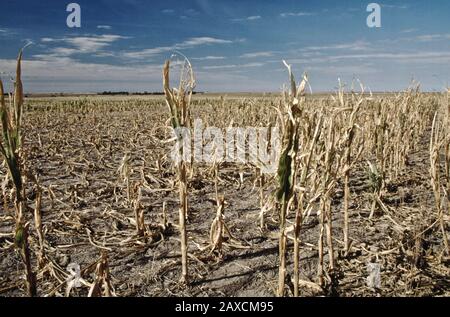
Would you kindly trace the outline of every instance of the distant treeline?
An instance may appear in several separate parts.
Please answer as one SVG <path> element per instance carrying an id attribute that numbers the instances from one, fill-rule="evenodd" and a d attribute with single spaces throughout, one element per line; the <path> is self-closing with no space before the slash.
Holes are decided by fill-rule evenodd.
<path id="1" fill-rule="evenodd" d="M 146 92 L 148 91 L 142 92 L 136 92 L 118 91 L 104 91 L 102 92 L 97 94 L 100 95 L 164 95 L 164 93 L 162 92 Z M 194 91 L 193 94 L 202 94 L 205 92 L 198 92 Z"/>

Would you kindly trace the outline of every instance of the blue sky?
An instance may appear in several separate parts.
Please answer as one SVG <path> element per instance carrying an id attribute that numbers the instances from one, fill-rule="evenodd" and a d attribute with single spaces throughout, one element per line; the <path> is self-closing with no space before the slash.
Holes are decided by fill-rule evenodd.
<path id="1" fill-rule="evenodd" d="M 81 28 L 68 28 L 66 6 L 70 1 L 2 0 L 2 17 L 0 21 L 0 69 L 4 81 L 8 81 L 8 73 L 12 72 L 17 51 L 30 40 L 35 44 L 26 48 L 23 68 L 25 88 L 28 92 L 91 92 L 107 90 L 148 91 L 161 91 L 161 64 L 177 50 L 190 58 L 197 76 L 197 91 L 279 91 L 288 78 L 282 62 L 283 58 L 290 63 L 297 75 L 307 70 L 313 91 L 331 91 L 335 89 L 338 77 L 350 85 L 354 77 L 358 78 L 373 91 L 390 91 L 405 89 L 413 78 L 422 83 L 422 90 L 443 90 L 450 78 L 450 0 L 420 1 L 374 1 L 381 5 L 381 28 L 368 28 L 366 7 L 371 1 L 325 1 L 212 0 L 156 1 L 130 0 L 76 1 L 81 7 Z"/>

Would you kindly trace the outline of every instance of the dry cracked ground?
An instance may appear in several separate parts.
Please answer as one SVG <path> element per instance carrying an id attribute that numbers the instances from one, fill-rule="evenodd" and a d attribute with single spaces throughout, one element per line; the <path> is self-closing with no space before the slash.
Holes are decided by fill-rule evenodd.
<path id="1" fill-rule="evenodd" d="M 216 213 L 214 171 L 208 166 L 196 166 L 189 178 L 189 219 L 187 225 L 189 241 L 189 272 L 192 280 L 188 288 L 180 285 L 180 242 L 177 229 L 178 217 L 178 199 L 176 173 L 166 155 L 171 144 L 163 142 L 170 138 L 167 110 L 161 98 L 139 98 L 102 100 L 98 98 L 46 99 L 28 99 L 25 121 L 25 148 L 27 170 L 38 177 L 42 192 L 42 208 L 47 260 L 45 266 L 38 269 L 36 255 L 39 251 L 30 210 L 32 258 L 37 277 L 39 296 L 64 296 L 67 291 L 68 265 L 73 262 L 80 266 L 82 279 L 91 283 L 95 275 L 95 266 L 103 252 L 107 253 L 111 282 L 117 296 L 274 296 L 278 274 L 278 217 L 275 208 L 266 212 L 266 229 L 259 229 L 260 200 L 255 168 L 221 164 L 219 171 L 218 192 L 225 197 L 225 221 L 232 236 L 226 241 L 222 256 L 209 252 L 209 230 Z M 417 149 L 409 155 L 408 165 L 396 179 L 388 181 L 383 196 L 386 210 L 377 212 L 369 221 L 371 201 L 365 162 L 358 163 L 351 174 L 350 234 L 353 249 L 347 257 L 342 254 L 342 183 L 337 185 L 332 204 L 336 270 L 328 273 L 326 286 L 319 290 L 315 285 L 318 261 L 317 244 L 319 225 L 315 208 L 305 221 L 301 231 L 300 277 L 304 282 L 300 289 L 301 296 L 450 296 L 450 277 L 449 258 L 443 255 L 442 239 L 438 226 L 430 227 L 435 217 L 433 196 L 429 180 L 428 131 Z M 0 206 L 0 296 L 24 296 L 22 262 L 12 243 L 13 207 L 9 201 L 3 201 Z M 216 98 L 194 100 L 193 116 L 201 116 L 212 123 L 223 100 Z M 146 226 L 146 237 L 136 236 L 134 211 L 132 204 L 136 186 L 140 186 Z M 379 263 L 381 286 L 375 289 L 367 287 L 368 263 Z M 125 153 L 129 154 L 130 177 L 128 187 L 118 171 Z M 292 288 L 292 241 L 289 241 L 287 291 L 291 296 Z M 37 187 L 29 180 L 27 194 L 29 208 L 33 210 Z M 87 296 L 89 287 L 82 285 L 69 291 L 71 296 Z M 272 194 L 274 188 L 272 184 L 264 190 L 265 199 Z M 0 170 L 1 179 L 5 179 L 6 171 L 3 166 Z M 289 212 L 288 222 L 292 223 L 294 212 Z M 239 121 L 239 112 L 229 114 Z M 165 223 L 163 209 L 167 216 Z"/>

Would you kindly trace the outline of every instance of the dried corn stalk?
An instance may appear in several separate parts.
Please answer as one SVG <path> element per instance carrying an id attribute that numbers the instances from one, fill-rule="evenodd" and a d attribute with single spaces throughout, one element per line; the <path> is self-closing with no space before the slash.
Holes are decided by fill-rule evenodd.
<path id="1" fill-rule="evenodd" d="M 142 189 L 139 183 L 137 183 L 134 188 L 134 191 L 135 197 L 133 200 L 133 207 L 135 216 L 136 228 L 136 234 L 139 236 L 144 236 L 145 232 L 144 211 L 144 209 L 141 203 L 142 197 Z"/>
<path id="2" fill-rule="evenodd" d="M 225 223 L 224 218 L 224 205 L 225 205 L 223 196 L 218 198 L 217 204 L 218 203 L 216 215 L 211 225 L 210 232 L 210 239 L 211 249 L 210 254 L 216 250 L 217 250 L 220 257 L 222 254 L 222 244 L 225 238 L 225 234 L 228 230 Z"/>
<path id="3" fill-rule="evenodd" d="M 439 222 L 446 254 L 450 255 L 449 245 L 445 228 L 443 209 L 441 205 L 441 199 L 440 176 L 440 151 L 443 144 L 445 140 L 442 139 L 442 131 L 436 113 L 433 119 L 429 153 L 430 153 L 430 170 L 431 184 L 434 193 L 436 210 L 437 214 L 437 218 Z"/>
<path id="4" fill-rule="evenodd" d="M 107 297 L 116 296 L 114 289 L 111 284 L 110 277 L 108 261 L 108 257 L 106 252 L 103 252 L 101 258 L 101 259 L 97 265 L 95 275 L 95 279 L 88 293 L 88 297 Z"/>
<path id="5" fill-rule="evenodd" d="M 356 116 L 358 112 L 363 99 L 360 99 L 356 105 L 354 105 L 351 113 L 349 118 L 348 125 L 344 133 L 344 137 L 343 141 L 344 145 L 344 149 L 343 162 L 340 164 L 343 166 L 344 184 L 344 207 L 343 211 L 344 215 L 344 224 L 343 228 L 344 244 L 344 252 L 347 256 L 350 247 L 349 232 L 349 211 L 350 190 L 349 186 L 350 176 L 350 171 L 353 164 L 351 160 L 352 146 L 353 142 L 355 138 L 355 134 L 357 126 L 356 121 Z M 357 159 L 360 154 L 362 150 L 362 144 L 359 144 L 359 151 L 355 159 Z"/>
<path id="6" fill-rule="evenodd" d="M 39 253 L 38 258 L 39 268 L 43 268 L 45 265 L 45 250 L 44 241 L 45 241 L 43 228 L 42 227 L 42 218 L 41 205 L 42 193 L 40 188 L 38 184 L 37 183 L 37 188 L 36 205 L 34 211 L 34 216 L 36 231 L 38 236 L 39 246 Z"/>
<path id="7" fill-rule="evenodd" d="M 131 203 L 131 197 L 130 176 L 131 172 L 130 163 L 130 158 L 131 158 L 129 153 L 126 153 L 122 159 L 121 163 L 117 171 L 119 174 L 120 180 L 125 182 L 126 183 L 127 191 L 127 199 L 128 203 Z"/>
<path id="8" fill-rule="evenodd" d="M 299 275 L 299 265 L 300 237 L 300 232 L 303 219 L 304 207 L 304 202 L 305 190 L 303 190 L 299 193 L 298 202 L 298 207 L 296 211 L 295 221 L 294 226 L 294 296 L 297 297 L 299 296 L 299 286 L 300 282 Z M 310 142 L 308 151 L 306 156 L 302 155 L 303 163 L 301 166 L 301 173 L 299 183 L 299 187 L 302 188 L 306 185 L 306 183 L 311 162 L 315 147 L 321 132 L 323 120 L 321 115 L 318 120 L 314 134 Z"/>
<path id="9" fill-rule="evenodd" d="M 190 104 L 192 93 L 195 86 L 195 81 L 194 76 L 190 62 L 185 58 L 181 74 L 180 84 L 178 89 L 171 89 L 169 76 L 170 68 L 170 62 L 166 60 L 163 70 L 163 85 L 166 101 L 170 111 L 172 127 L 174 130 L 178 142 L 182 142 L 183 135 L 177 132 L 178 128 L 188 127 L 189 123 L 189 113 L 188 108 Z M 186 284 L 189 282 L 188 275 L 187 236 L 185 223 L 188 215 L 187 186 L 187 182 L 186 163 L 183 159 L 183 149 L 180 145 L 179 150 L 178 168 L 179 190 L 180 203 L 179 216 L 179 224 L 181 240 L 182 273 L 180 281 Z"/>
<path id="10" fill-rule="evenodd" d="M 323 166 L 324 170 L 322 174 L 321 185 L 321 190 L 322 194 L 320 198 L 320 213 L 319 222 L 320 220 L 318 247 L 319 251 L 318 272 L 318 278 L 320 287 L 324 285 L 324 281 L 323 277 L 324 273 L 324 261 L 323 257 L 324 253 L 323 243 L 324 231 L 326 231 L 330 271 L 333 272 L 334 268 L 333 239 L 332 241 L 332 227 L 331 198 L 336 182 L 336 170 L 334 163 L 337 155 L 336 150 L 335 121 L 334 123 L 333 117 L 326 122 L 327 130 L 326 139 L 324 140 L 325 154 L 323 157 Z"/>

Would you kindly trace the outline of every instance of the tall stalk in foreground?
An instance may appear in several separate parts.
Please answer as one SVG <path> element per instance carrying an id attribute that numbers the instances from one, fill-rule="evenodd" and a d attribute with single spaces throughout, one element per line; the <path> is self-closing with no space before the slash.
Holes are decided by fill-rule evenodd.
<path id="1" fill-rule="evenodd" d="M 300 111 L 297 91 L 302 92 L 303 92 L 306 84 L 305 80 L 301 83 L 299 88 L 297 89 L 294 77 L 291 71 L 290 65 L 283 61 L 289 72 L 289 76 L 291 88 L 289 96 L 285 96 L 285 104 L 286 118 L 281 118 L 284 122 L 282 150 L 279 160 L 278 169 L 278 187 L 276 195 L 278 201 L 281 206 L 279 213 L 280 220 L 279 221 L 279 279 L 277 295 L 279 297 L 284 296 L 284 292 L 286 271 L 286 219 L 289 202 L 292 198 L 294 186 L 295 177 L 296 157 L 298 149 L 299 138 L 298 133 L 298 118 Z"/>
<path id="2" fill-rule="evenodd" d="M 352 165 L 351 159 L 352 145 L 354 138 L 355 134 L 355 130 L 357 126 L 355 121 L 356 119 L 356 115 L 362 102 L 362 98 L 354 107 L 350 115 L 348 128 L 346 129 L 344 137 L 344 160 L 343 164 L 344 184 L 344 211 L 343 209 L 344 217 L 343 235 L 344 239 L 344 252 L 346 256 L 349 251 L 350 247 L 349 232 L 349 212 L 350 190 L 349 186 L 350 176 L 350 172 Z M 362 146 L 359 148 L 362 149 Z"/>
<path id="3" fill-rule="evenodd" d="M 294 296 L 297 297 L 299 296 L 299 265 L 300 233 L 301 227 L 303 220 L 304 204 L 304 200 L 305 190 L 302 190 L 299 195 L 298 200 L 298 206 L 296 212 L 294 227 Z M 308 152 L 303 165 L 299 182 L 299 187 L 304 189 L 308 175 L 308 174 L 314 149 L 318 140 L 322 126 L 322 116 L 320 116 L 312 139 L 310 142 Z"/>
<path id="4" fill-rule="evenodd" d="M 318 278 L 320 287 L 324 285 L 324 247 L 324 231 L 326 234 L 328 248 L 329 266 L 330 271 L 334 272 L 334 258 L 332 234 L 332 218 L 331 201 L 332 195 L 336 181 L 336 172 L 333 165 L 336 157 L 335 130 L 335 124 L 333 118 L 331 118 L 324 124 L 327 128 L 327 132 L 324 143 L 325 154 L 323 158 L 323 170 L 321 182 L 322 194 L 320 198 L 320 212 L 319 223 L 320 221 L 318 247 L 319 252 L 318 271 Z"/>
<path id="5" fill-rule="evenodd" d="M 190 62 L 185 58 L 181 73 L 180 85 L 178 89 L 171 89 L 169 80 L 170 62 L 169 60 L 166 61 L 163 69 L 163 85 L 166 101 L 170 111 L 171 117 L 171 121 L 178 143 L 178 155 L 177 164 L 179 184 L 179 197 L 180 201 L 179 216 L 179 226 L 181 242 L 182 271 L 181 282 L 185 284 L 189 283 L 188 274 L 187 236 L 186 229 L 186 220 L 188 213 L 187 190 L 187 182 L 186 163 L 183 158 L 186 156 L 185 149 L 180 145 L 184 144 L 183 139 L 183 133 L 179 133 L 182 128 L 186 128 L 189 124 L 188 108 L 190 104 L 192 93 L 195 86 L 194 76 Z"/>
<path id="6" fill-rule="evenodd" d="M 449 103 L 450 95 L 450 89 L 447 89 L 446 110 L 446 117 L 447 119 L 446 123 L 446 127 L 445 134 L 446 132 L 445 141 L 445 173 L 446 183 L 445 188 L 446 186 L 447 206 L 447 212 L 450 217 L 450 101 Z"/>
<path id="7" fill-rule="evenodd" d="M 21 145 L 22 141 L 21 130 L 21 121 L 23 101 L 23 88 L 21 78 L 21 71 L 22 49 L 17 57 L 16 77 L 14 85 L 14 90 L 13 99 L 11 103 L 6 104 L 4 97 L 4 91 L 2 82 L 0 79 L 0 114 L 2 129 L 2 138 L 0 142 L 0 151 L 6 161 L 9 173 L 13 181 L 15 192 L 15 216 L 16 220 L 15 235 L 15 244 L 19 251 L 25 266 L 25 286 L 29 296 L 36 296 L 35 276 L 31 267 L 30 253 L 28 243 L 28 224 L 26 224 L 22 212 L 26 209 L 22 178 L 23 172 L 22 152 Z"/>
<path id="8" fill-rule="evenodd" d="M 445 249 L 445 253 L 449 256 L 450 252 L 443 216 L 443 209 L 441 205 L 440 170 L 440 151 L 443 144 L 445 140 L 441 140 L 442 136 L 437 116 L 437 112 L 433 119 L 431 135 L 430 142 L 430 171 L 431 183 L 433 190 L 435 199 L 435 203 L 437 214 L 438 219 L 441 231 Z"/>
<path id="9" fill-rule="evenodd" d="M 284 296 L 284 291 L 286 271 L 286 218 L 288 203 L 292 196 L 295 170 L 295 156 L 296 152 L 295 148 L 298 144 L 297 127 L 293 121 L 288 117 L 285 127 L 285 131 L 283 137 L 283 147 L 279 162 L 278 171 L 278 175 L 279 187 L 277 193 L 277 199 L 281 206 L 279 213 L 280 220 L 279 221 L 279 280 L 277 296 L 281 297 Z"/>

